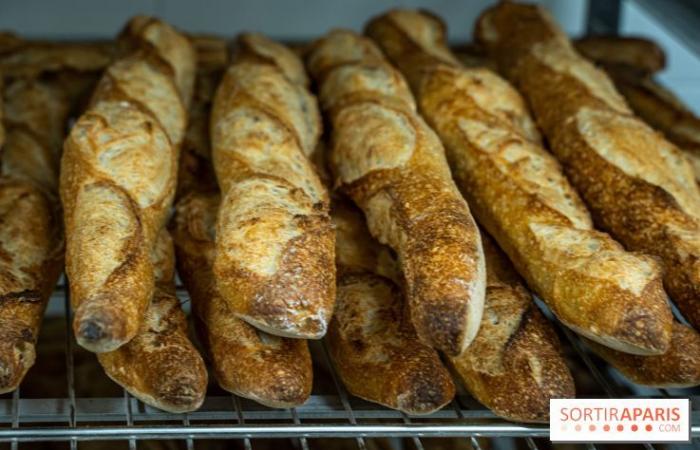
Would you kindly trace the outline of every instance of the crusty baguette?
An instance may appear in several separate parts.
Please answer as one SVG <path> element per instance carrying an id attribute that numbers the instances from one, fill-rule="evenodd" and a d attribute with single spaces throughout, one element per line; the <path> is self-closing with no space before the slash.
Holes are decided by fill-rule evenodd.
<path id="1" fill-rule="evenodd" d="M 307 90 L 307 81 L 300 59 L 288 49 L 259 35 L 242 35 L 238 39 L 233 61 L 217 90 L 211 114 L 212 155 L 222 198 L 218 214 L 214 272 L 220 293 L 237 316 L 264 331 L 280 336 L 317 339 L 325 335 L 332 312 L 335 295 L 335 276 L 333 262 L 334 236 L 328 212 L 328 194 L 308 158 L 316 146 L 320 132 L 320 120 L 315 100 Z"/>
<path id="2" fill-rule="evenodd" d="M 483 14 L 477 25 L 477 38 L 489 49 L 501 68 L 524 94 L 545 134 L 553 152 L 562 164 L 568 177 L 589 207 L 596 224 L 610 233 L 628 249 L 655 255 L 664 264 L 664 287 L 691 323 L 700 327 L 700 193 L 690 164 L 675 146 L 634 116 L 607 76 L 578 54 L 564 34 L 544 10 L 536 6 L 511 3 L 502 3 Z M 650 315 L 638 318 L 639 325 L 650 321 Z"/>
<path id="3" fill-rule="evenodd" d="M 173 234 L 176 245 L 178 271 L 191 297 L 198 333 L 208 352 L 216 379 L 222 388 L 237 395 L 249 398 L 269 407 L 288 408 L 303 404 L 310 395 L 313 375 L 310 355 L 306 340 L 278 337 L 259 331 L 233 314 L 217 289 L 212 269 L 215 251 L 214 234 L 217 212 L 220 199 L 218 193 L 193 191 L 178 201 L 173 226 Z"/>
<path id="4" fill-rule="evenodd" d="M 521 422 L 547 422 L 549 415 L 549 401 L 553 398 L 574 398 L 575 388 L 571 373 L 562 355 L 558 338 L 551 325 L 537 307 L 508 260 L 487 234 L 481 233 L 487 268 L 487 281 L 485 310 L 480 329 L 474 341 L 461 356 L 449 358 L 450 363 L 466 388 L 476 399 L 496 414 L 509 420 Z"/>
<path id="5" fill-rule="evenodd" d="M 476 335 L 482 314 L 485 284 L 485 269 L 478 231 L 468 207 L 452 180 L 442 146 L 436 135 L 417 114 L 414 101 L 402 76 L 386 61 L 377 47 L 368 39 L 349 31 L 337 30 L 314 43 L 307 56 L 308 67 L 319 87 L 320 100 L 333 128 L 330 161 L 337 184 L 364 210 L 372 236 L 396 250 L 406 277 L 407 297 L 411 319 L 422 342 L 453 355 L 461 353 Z"/>
<path id="6" fill-rule="evenodd" d="M 645 38 L 635 37 L 603 36 L 589 36 L 575 41 L 576 49 L 584 56 L 609 69 L 614 69 L 632 70 L 641 75 L 653 74 L 663 69 L 667 63 L 664 51 L 654 42 Z"/>
<path id="7" fill-rule="evenodd" d="M 678 146 L 689 159 L 693 167 L 696 179 L 700 182 L 700 119 L 670 91 L 653 79 L 653 73 L 663 68 L 664 52 L 654 42 L 643 39 L 618 37 L 603 38 L 586 38 L 576 42 L 577 49 L 585 56 L 603 66 L 633 111 L 653 127 L 664 134 L 666 138 Z"/>
<path id="8" fill-rule="evenodd" d="M 696 180 L 700 183 L 700 117 L 697 116 L 672 93 L 651 78 L 634 78 L 628 75 L 618 74 L 613 74 L 613 78 L 618 89 L 634 112 L 648 123 L 666 136 L 666 138 L 678 146 L 688 158 L 693 168 Z"/>
<path id="9" fill-rule="evenodd" d="M 203 65 L 199 61 L 194 99 L 190 108 L 190 121 L 183 146 L 178 183 L 179 198 L 176 208 L 176 215 L 171 223 L 176 246 L 178 272 L 191 296 L 197 331 L 209 355 L 217 381 L 223 389 L 271 407 L 293 407 L 304 403 L 311 392 L 313 374 L 308 344 L 303 340 L 276 337 L 258 330 L 234 316 L 217 289 L 213 273 L 215 245 L 213 233 L 220 199 L 212 166 L 208 127 L 211 103 L 220 71 L 210 59 Z"/>
<path id="10" fill-rule="evenodd" d="M 0 39 L 0 70 L 6 77 L 19 78 L 35 78 L 42 73 L 69 70 L 80 72 L 97 72 L 102 70 L 111 62 L 114 55 L 114 45 L 110 42 L 55 42 L 26 40 L 16 37 L 2 36 L 6 39 Z"/>
<path id="11" fill-rule="evenodd" d="M 60 185 L 67 239 L 66 270 L 70 283 L 72 305 L 75 310 L 74 329 L 79 344 L 94 352 L 111 351 L 129 341 L 138 331 L 154 288 L 151 254 L 156 236 L 166 219 L 175 190 L 178 149 L 185 131 L 187 106 L 190 100 L 194 75 L 195 55 L 190 42 L 164 22 L 138 16 L 130 22 L 119 38 L 124 55 L 111 64 L 95 90 L 91 104 L 72 129 L 66 141 L 61 170 Z"/>
<path id="12" fill-rule="evenodd" d="M 178 413 L 196 410 L 203 402 L 207 386 L 207 370 L 202 358 L 188 337 L 186 317 L 175 294 L 175 285 L 174 281 L 175 261 L 173 242 L 167 230 L 163 229 L 159 234 L 152 254 L 156 284 L 154 295 L 149 305 L 139 331 L 133 339 L 114 351 L 99 353 L 97 358 L 108 376 L 137 398 L 150 405 L 171 412 Z"/>
<path id="13" fill-rule="evenodd" d="M 390 261 L 381 258 L 382 248 L 370 235 L 361 212 L 354 207 L 340 200 L 333 205 L 333 220 L 337 230 L 336 249 L 338 272 L 338 293 L 336 309 L 326 338 L 331 356 L 339 376 L 351 394 L 376 403 L 411 414 L 428 414 L 441 408 L 453 399 L 455 388 L 448 371 L 442 364 L 437 351 L 420 342 L 409 320 L 402 317 L 403 302 L 399 287 L 383 275 L 386 271 L 381 266 Z"/>
<path id="14" fill-rule="evenodd" d="M 69 99 L 58 85 L 38 80 L 16 80 L 7 84 L 3 102 L 6 113 L 3 121 L 8 135 L 0 157 L 0 252 L 3 256 L 0 261 L 0 393 L 16 389 L 35 360 L 36 354 L 35 348 L 45 308 L 63 266 L 63 239 L 59 205 L 56 191 L 57 165 L 68 114 Z"/>
<path id="15" fill-rule="evenodd" d="M 666 353 L 660 355 L 646 356 L 632 355 L 616 351 L 591 341 L 587 341 L 592 350 L 634 383 L 661 388 L 680 388 L 700 385 L 700 334 L 691 327 L 674 322 L 670 346 Z"/>
<path id="16" fill-rule="evenodd" d="M 394 10 L 371 21 L 366 30 L 406 75 L 416 94 L 420 111 L 444 142 L 453 175 L 479 221 L 497 240 L 514 262 L 518 270 L 564 324 L 580 333 L 616 349 L 634 353 L 651 354 L 665 352 L 670 339 L 672 316 L 662 285 L 660 269 L 651 258 L 628 253 L 607 235 L 594 230 L 587 210 L 552 156 L 541 147 L 539 135 L 522 99 L 508 83 L 486 69 L 462 69 L 447 48 L 444 26 L 439 19 L 412 10 Z"/>

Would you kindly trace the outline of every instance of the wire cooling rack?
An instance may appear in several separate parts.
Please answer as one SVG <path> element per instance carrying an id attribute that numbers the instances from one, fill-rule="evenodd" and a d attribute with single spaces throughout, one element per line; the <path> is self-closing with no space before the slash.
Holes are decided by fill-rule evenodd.
<path id="1" fill-rule="evenodd" d="M 82 440 L 128 440 L 130 449 L 135 449 L 140 439 L 172 439 L 185 441 L 188 449 L 193 449 L 195 439 L 240 439 L 246 449 L 253 449 L 257 438 L 293 438 L 297 448 L 308 450 L 310 438 L 344 438 L 354 440 L 358 449 L 367 449 L 366 439 L 378 437 L 411 438 L 416 450 L 424 450 L 421 439 L 439 437 L 463 437 L 469 440 L 473 449 L 480 450 L 483 442 L 490 441 L 489 446 L 507 438 L 523 438 L 530 450 L 538 449 L 538 439 L 549 437 L 547 425 L 519 424 L 511 423 L 497 417 L 466 394 L 458 395 L 450 405 L 429 416 L 412 417 L 350 396 L 332 369 L 332 363 L 323 341 L 310 342 L 316 377 L 324 376 L 329 387 L 325 392 L 314 387 L 314 393 L 304 405 L 290 409 L 270 409 L 248 400 L 219 392 L 208 395 L 201 409 L 188 414 L 172 414 L 147 406 L 124 391 L 118 397 L 87 397 L 76 395 L 76 386 L 92 380 L 76 379 L 74 360 L 77 349 L 72 333 L 69 299 L 63 282 L 54 292 L 49 304 L 47 316 L 64 316 L 66 332 L 65 344 L 66 388 L 67 396 L 60 398 L 23 398 L 19 389 L 0 401 L 0 441 L 10 442 L 13 449 L 25 441 L 67 441 L 75 449 Z M 692 429 L 693 445 L 700 449 L 700 398 L 696 398 L 697 390 L 672 390 L 640 388 L 629 383 L 587 351 L 583 343 L 571 332 L 555 321 L 568 362 L 575 377 L 580 397 L 690 397 L 693 405 Z M 187 310 L 189 298 L 185 290 L 178 287 L 178 296 Z M 551 318 L 547 308 L 538 302 L 543 311 Z"/>

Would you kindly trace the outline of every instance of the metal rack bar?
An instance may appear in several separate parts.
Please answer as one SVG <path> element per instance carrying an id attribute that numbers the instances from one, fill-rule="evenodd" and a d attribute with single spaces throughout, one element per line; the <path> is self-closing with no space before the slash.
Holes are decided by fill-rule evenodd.
<path id="1" fill-rule="evenodd" d="M 73 339 L 71 306 L 70 305 L 70 297 L 69 288 L 63 290 L 64 296 L 64 315 L 65 319 L 66 347 L 66 361 L 67 387 L 69 399 L 69 426 L 73 429 L 77 429 L 76 412 L 75 380 L 74 369 Z M 77 450 L 77 441 L 71 438 L 70 443 L 71 450 Z"/>
<path id="2" fill-rule="evenodd" d="M 232 400 L 237 416 L 239 425 L 244 425 L 245 421 L 240 403 L 239 397 L 232 395 Z M 252 450 L 252 447 L 250 439 L 246 437 L 244 440 L 244 450 Z"/>
<path id="3" fill-rule="evenodd" d="M 124 388 L 123 392 L 124 396 L 126 419 L 126 423 L 129 428 L 134 425 L 132 414 L 131 402 L 129 393 Z M 129 440 L 129 450 L 136 450 L 136 443 L 134 439 L 130 437 Z"/>
<path id="4" fill-rule="evenodd" d="M 132 436 L 137 439 L 185 439 L 189 436 L 195 439 L 279 438 L 295 438 L 301 436 L 309 438 L 363 438 L 386 437 L 408 438 L 416 436 L 425 437 L 462 437 L 469 436 L 492 437 L 520 437 L 528 435 L 534 437 L 549 437 L 549 429 L 545 426 L 528 426 L 504 422 L 495 424 L 444 424 L 440 423 L 384 424 L 305 424 L 301 425 L 285 424 L 280 425 L 260 424 L 239 426 L 223 425 L 199 425 L 186 427 L 175 425 L 135 426 L 130 428 L 125 426 L 70 428 L 23 428 L 18 430 L 0 429 L 0 441 L 6 442 L 16 438 L 19 442 L 30 441 L 107 440 L 123 439 L 127 436 Z M 694 426 L 693 435 L 700 435 L 700 426 Z"/>
<path id="5" fill-rule="evenodd" d="M 347 419 L 352 425 L 357 426 L 357 423 L 354 412 L 350 405 L 347 392 L 337 376 L 333 362 L 324 339 L 321 344 L 322 348 L 322 354 L 324 355 L 324 359 L 329 368 L 330 373 L 337 392 L 343 405 L 343 406 L 347 413 Z M 359 450 L 366 450 L 366 444 L 362 436 L 356 437 L 356 442 Z"/>

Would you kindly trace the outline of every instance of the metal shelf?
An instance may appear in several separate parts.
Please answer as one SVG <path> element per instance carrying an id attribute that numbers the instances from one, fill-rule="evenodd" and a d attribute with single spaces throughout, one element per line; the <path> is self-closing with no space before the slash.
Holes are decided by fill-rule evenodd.
<path id="1" fill-rule="evenodd" d="M 128 440 L 131 448 L 136 448 L 136 441 L 144 439 L 183 439 L 191 449 L 196 439 L 244 439 L 246 448 L 254 448 L 256 438 L 294 438 L 302 449 L 308 448 L 307 438 L 349 438 L 355 440 L 358 448 L 366 448 L 365 438 L 384 437 L 413 438 L 416 449 L 423 449 L 421 438 L 438 437 L 463 437 L 470 440 L 474 448 L 479 449 L 479 442 L 474 438 L 525 438 L 528 448 L 537 449 L 534 438 L 548 438 L 549 432 L 547 425 L 513 424 L 497 417 L 466 394 L 457 396 L 450 406 L 429 416 L 412 417 L 350 396 L 334 373 L 328 353 L 323 342 L 313 341 L 311 345 L 317 376 L 327 372 L 332 392 L 315 392 L 305 404 L 297 408 L 284 410 L 267 408 L 249 400 L 229 395 L 210 395 L 199 410 L 188 414 L 172 414 L 147 406 L 123 391 L 123 395 L 111 397 L 82 397 L 77 395 L 74 365 L 76 344 L 70 330 L 65 340 L 66 387 L 68 395 L 63 398 L 23 398 L 18 389 L 8 398 L 0 398 L 0 441 L 11 442 L 13 448 L 26 441 L 70 441 L 73 449 L 82 440 Z M 693 396 L 692 389 L 671 393 L 664 390 L 650 389 L 640 390 L 627 382 L 589 355 L 584 345 L 573 333 L 557 324 L 569 362 L 574 366 L 581 365 L 595 385 L 592 391 L 595 396 L 621 397 L 643 394 L 647 396 Z M 71 329 L 69 303 L 64 286 L 58 286 L 51 298 L 48 315 L 64 315 L 66 330 Z M 700 437 L 700 411 L 693 413 L 692 437 Z M 185 307 L 189 306 L 187 293 L 179 287 L 178 296 Z M 552 315 L 538 302 L 550 319 Z"/>

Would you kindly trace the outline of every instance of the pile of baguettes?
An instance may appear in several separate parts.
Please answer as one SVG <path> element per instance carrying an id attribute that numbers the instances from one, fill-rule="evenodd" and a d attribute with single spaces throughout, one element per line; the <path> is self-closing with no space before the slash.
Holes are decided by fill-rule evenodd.
<path id="1" fill-rule="evenodd" d="M 700 192 L 687 156 L 700 161 L 700 120 L 652 82 L 652 74 L 663 66 L 663 53 L 647 41 L 593 38 L 579 42 L 579 50 L 608 70 L 628 104 L 605 73 L 580 55 L 545 11 L 532 5 L 501 3 L 481 15 L 474 35 L 481 56 L 469 55 L 467 66 L 447 47 L 444 24 L 428 13 L 395 9 L 368 22 L 366 36 L 338 29 L 296 52 L 257 34 L 239 35 L 230 54 L 222 39 L 186 36 L 158 19 L 138 17 L 129 22 L 114 43 L 65 44 L 24 41 L 12 35 L 0 35 L 0 69 L 4 76 L 2 177 L 0 181 L 0 389 L 15 389 L 34 360 L 39 325 L 49 296 L 65 261 L 77 343 L 96 353 L 108 376 L 144 402 L 169 411 L 190 411 L 202 405 L 207 383 L 207 367 L 188 335 L 186 318 L 175 295 L 175 267 L 190 294 L 199 339 L 221 388 L 275 408 L 301 405 L 310 395 L 313 375 L 307 339 L 325 339 L 338 374 L 353 395 L 413 414 L 427 414 L 450 402 L 455 392 L 452 373 L 475 398 L 499 415 L 517 421 L 546 421 L 549 399 L 574 396 L 574 384 L 552 326 L 533 302 L 529 289 L 538 295 L 563 324 L 582 336 L 591 349 L 635 383 L 662 387 L 700 385 L 700 269 Z M 667 292 L 692 326 L 674 321 Z M 63 133 L 69 118 L 76 118 L 67 137 Z"/>

